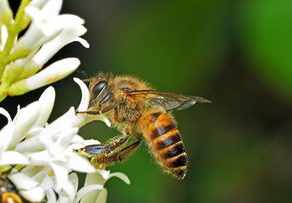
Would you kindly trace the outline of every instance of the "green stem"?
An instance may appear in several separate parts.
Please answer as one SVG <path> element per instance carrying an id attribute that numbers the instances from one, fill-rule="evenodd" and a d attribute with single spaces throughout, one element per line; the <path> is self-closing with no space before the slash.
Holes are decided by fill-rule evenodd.
<path id="1" fill-rule="evenodd" d="M 8 38 L 3 51 L 6 56 L 10 54 L 11 49 L 12 49 L 17 37 L 19 33 L 20 32 L 24 29 L 26 24 L 28 24 L 27 19 L 26 21 L 25 10 L 26 6 L 30 3 L 31 0 L 22 0 L 17 12 L 14 23 L 7 25 L 8 27 Z"/>
<path id="2" fill-rule="evenodd" d="M 16 33 L 13 25 L 12 24 L 10 28 L 8 28 L 8 37 L 5 45 L 3 51 L 5 57 L 7 57 L 9 54 L 11 50 L 12 49 L 17 36 L 17 33 Z"/>
<path id="3" fill-rule="evenodd" d="M 22 0 L 22 1 L 18 9 L 15 19 L 15 26 L 17 29 L 17 34 L 24 29 L 25 29 L 29 22 L 28 18 L 25 14 L 25 9 L 27 6 L 31 1 L 32 0 Z"/>
<path id="4" fill-rule="evenodd" d="M 1 83 L 0 88 L 0 102 L 2 102 L 7 96 L 7 90 Z"/>

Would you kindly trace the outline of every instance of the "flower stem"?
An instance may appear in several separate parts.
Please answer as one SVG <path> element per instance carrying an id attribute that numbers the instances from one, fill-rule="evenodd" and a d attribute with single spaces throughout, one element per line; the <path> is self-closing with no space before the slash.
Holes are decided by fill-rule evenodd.
<path id="1" fill-rule="evenodd" d="M 7 88 L 4 87 L 3 84 L 0 84 L 0 102 L 2 102 L 7 96 Z"/>
<path id="2" fill-rule="evenodd" d="M 30 3 L 31 0 L 22 0 L 17 12 L 14 23 L 8 25 L 8 38 L 4 48 L 4 55 L 9 55 L 12 48 L 14 44 L 19 33 L 20 32 L 24 29 L 25 29 L 29 22 L 29 20 L 27 16 L 25 14 L 25 10 L 26 6 Z"/>
<path id="3" fill-rule="evenodd" d="M 22 1 L 17 12 L 15 19 L 15 26 L 17 29 L 17 34 L 27 27 L 29 23 L 30 20 L 29 20 L 28 16 L 25 15 L 25 9 L 27 6 L 31 1 L 32 0 L 22 0 Z"/>

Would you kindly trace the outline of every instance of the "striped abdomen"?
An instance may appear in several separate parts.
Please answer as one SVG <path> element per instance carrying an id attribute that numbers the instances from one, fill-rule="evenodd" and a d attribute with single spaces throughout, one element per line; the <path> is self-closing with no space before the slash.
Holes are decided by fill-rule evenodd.
<path id="1" fill-rule="evenodd" d="M 173 175 L 179 179 L 183 179 L 185 177 L 187 169 L 187 156 L 183 142 L 180 134 L 176 126 L 174 118 L 168 113 L 160 111 L 154 110 L 150 110 L 141 117 L 139 121 L 139 126 L 142 132 L 142 133 L 148 144 L 152 153 L 158 162 L 165 170 Z"/>

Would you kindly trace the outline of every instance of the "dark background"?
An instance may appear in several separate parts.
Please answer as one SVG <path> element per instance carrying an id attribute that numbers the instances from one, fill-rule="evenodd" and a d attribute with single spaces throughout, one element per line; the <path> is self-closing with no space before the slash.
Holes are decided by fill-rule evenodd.
<path id="1" fill-rule="evenodd" d="M 144 146 L 126 163 L 112 167 L 111 171 L 122 171 L 128 175 L 132 183 L 128 186 L 116 179 L 110 180 L 106 185 L 109 191 L 108 203 L 151 203 L 155 202 L 164 203 L 186 202 L 209 203 L 273 203 L 278 202 L 287 203 L 292 201 L 292 145 L 291 141 L 292 85 L 292 0 L 175 0 L 168 1 L 140 0 L 65 0 L 62 13 L 74 13 L 85 19 L 88 32 L 84 37 L 91 43 L 91 49 L 85 49 L 75 43 L 64 48 L 53 60 L 73 56 L 79 57 L 83 63 L 74 76 L 84 78 L 91 76 L 100 71 L 134 75 L 147 81 L 160 90 L 169 91 L 206 97 L 214 102 L 209 105 L 198 105 L 193 108 L 175 113 L 190 159 L 189 171 L 185 180 L 180 182 L 162 172 Z M 80 98 L 79 88 L 72 80 L 73 75 L 56 84 L 57 97 L 52 120 L 66 111 L 72 105 L 78 105 Z M 103 141 L 117 134 L 115 130 L 106 128 L 103 123 L 93 123 L 81 129 L 81 134 L 88 138 L 92 137 Z M 37 99 L 43 90 L 41 89 L 20 97 L 8 98 L 0 105 L 9 109 L 13 115 L 16 110 L 16 104 L 23 106 Z"/>

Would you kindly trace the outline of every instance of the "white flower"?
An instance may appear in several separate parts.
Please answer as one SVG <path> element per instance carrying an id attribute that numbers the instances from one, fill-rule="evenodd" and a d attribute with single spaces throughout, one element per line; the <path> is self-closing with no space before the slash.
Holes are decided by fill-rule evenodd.
<path id="1" fill-rule="evenodd" d="M 10 86 L 8 93 L 9 95 L 13 95 L 13 92 L 17 92 L 19 94 L 23 94 L 28 91 L 30 91 L 57 81 L 67 76 L 73 72 L 79 67 L 80 63 L 79 59 L 75 58 L 67 58 L 58 61 L 48 66 L 48 67 L 34 75 L 26 79 L 21 80 L 17 82 Z"/>
<path id="2" fill-rule="evenodd" d="M 109 173 L 111 171 L 101 170 L 96 173 L 88 174 L 85 181 L 85 186 L 78 191 L 77 196 L 75 200 L 75 203 L 79 202 L 81 199 L 81 203 L 105 203 L 107 198 L 107 190 L 103 186 L 106 182 L 108 180 L 113 177 L 116 177 L 124 181 L 125 183 L 130 184 L 130 181 L 127 176 L 122 173 L 117 172 L 113 173 Z"/>
<path id="3" fill-rule="evenodd" d="M 87 193 L 95 194 L 95 198 L 101 198 L 104 190 L 103 185 L 107 179 L 115 175 L 121 177 L 128 182 L 128 180 L 124 175 L 112 173 L 112 174 L 105 170 L 96 170 L 87 159 L 78 154 L 74 150 L 89 144 L 98 144 L 99 142 L 95 140 L 84 140 L 78 133 L 79 129 L 87 123 L 96 120 L 104 120 L 103 116 L 97 117 L 89 117 L 83 114 L 81 115 L 77 114 L 73 106 L 63 115 L 48 125 L 47 121 L 53 109 L 55 98 L 55 92 L 54 88 L 50 87 L 44 91 L 39 100 L 34 102 L 23 108 L 19 109 L 13 121 L 5 110 L 0 108 L 0 113 L 7 117 L 8 123 L 0 132 L 0 168 L 6 168 L 12 165 L 17 165 L 21 166 L 11 170 L 9 177 L 18 189 L 21 195 L 26 199 L 33 202 L 38 202 L 42 200 L 46 197 L 49 202 L 69 202 L 67 203 L 78 202 L 82 199 L 87 198 Z M 75 175 L 71 174 L 73 171 L 98 175 L 103 178 L 93 184 L 89 185 L 77 192 L 78 180 Z M 79 111 L 86 111 L 88 107 L 90 98 L 89 91 L 84 83 L 75 77 L 75 82 L 80 86 L 82 94 L 81 102 L 78 108 Z"/>
<path id="4" fill-rule="evenodd" d="M 45 67 L 48 61 L 61 49 L 68 44 L 74 42 L 80 42 L 84 47 L 89 48 L 88 42 L 80 37 L 85 34 L 87 30 L 84 26 L 84 20 L 77 16 L 72 14 L 59 14 L 64 0 L 33 0 L 27 5 L 22 7 L 18 12 L 23 12 L 24 14 L 22 19 L 12 19 L 14 23 L 7 25 L 1 22 L 1 13 L 0 16 L 0 29 L 1 33 L 0 50 L 0 102 L 7 96 L 12 96 L 24 94 L 30 91 L 57 81 L 67 76 L 76 70 L 80 66 L 80 61 L 76 58 L 69 58 L 57 61 L 52 64 Z M 6 11 L 10 10 L 6 0 L 0 0 L 0 10 Z M 21 37 L 17 38 L 17 35 L 28 25 L 27 29 Z M 31 23 L 29 24 L 27 19 L 31 19 Z M 16 27 L 21 25 L 25 27 Z"/>

